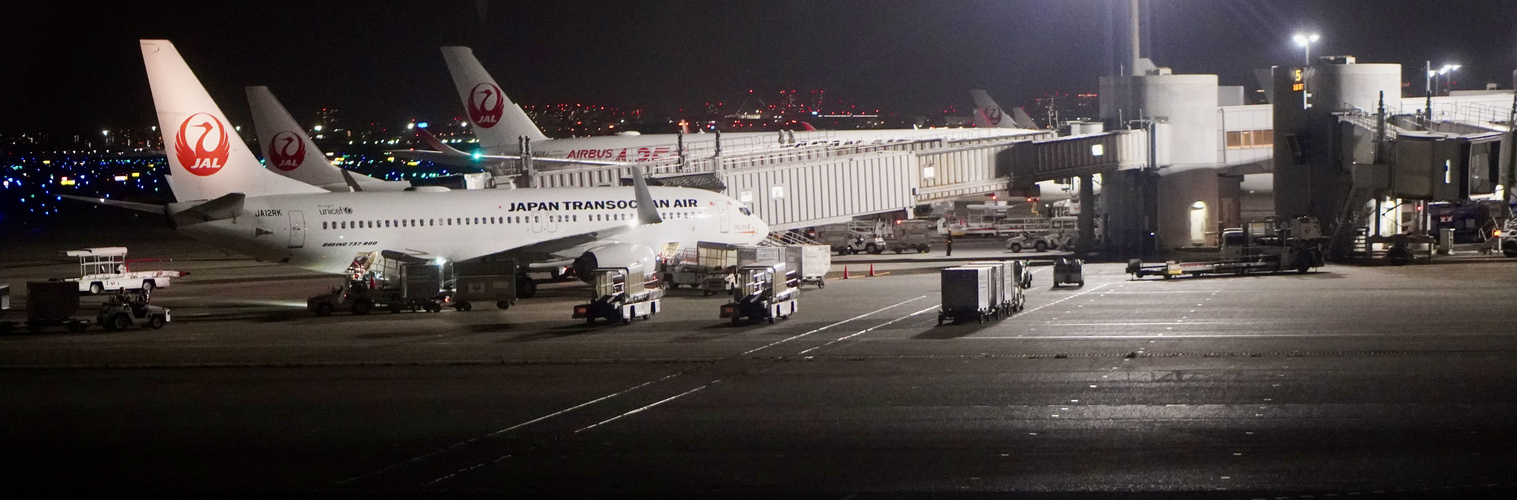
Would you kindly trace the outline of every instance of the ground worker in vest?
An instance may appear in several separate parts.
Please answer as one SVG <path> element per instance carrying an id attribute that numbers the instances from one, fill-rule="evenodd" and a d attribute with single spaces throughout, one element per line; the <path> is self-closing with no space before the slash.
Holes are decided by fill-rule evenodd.
<path id="1" fill-rule="evenodd" d="M 953 239 L 951 233 L 946 237 L 945 245 L 946 249 L 946 256 L 951 256 L 953 248 Z"/>

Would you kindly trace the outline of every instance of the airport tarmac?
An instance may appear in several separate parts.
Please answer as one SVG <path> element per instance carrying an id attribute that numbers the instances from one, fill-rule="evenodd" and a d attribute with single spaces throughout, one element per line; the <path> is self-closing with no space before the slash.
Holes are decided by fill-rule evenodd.
<path id="1" fill-rule="evenodd" d="M 1088 264 L 1085 287 L 1050 287 L 1049 267 L 1036 267 L 1026 311 L 996 322 L 937 326 L 938 268 L 951 264 L 938 252 L 917 257 L 875 256 L 877 277 L 860 277 L 872 256 L 846 257 L 851 278 L 805 289 L 798 314 L 786 321 L 735 327 L 716 316 L 723 298 L 685 289 L 670 291 L 663 314 L 627 325 L 587 325 L 568 316 L 587 289 L 576 283 L 553 284 L 511 309 L 316 317 L 303 310 L 304 300 L 336 279 L 230 256 L 169 236 L 141 245 L 177 257 L 171 266 L 194 273 L 155 295 L 155 303 L 173 308 L 174 322 L 161 330 L 10 335 L 0 339 L 0 363 L 9 382 L 0 387 L 0 460 L 16 490 L 160 490 L 230 492 L 523 492 L 543 494 L 796 493 L 880 495 L 1073 492 L 1207 498 L 1476 495 L 1517 490 L 1517 311 L 1517 273 L 1508 259 L 1476 259 L 1401 267 L 1329 266 L 1312 273 L 1224 278 L 1132 281 L 1118 264 Z M 12 283 L 70 269 L 37 251 L 0 262 Z M 956 242 L 955 257 L 982 258 L 1004 253 L 992 242 Z"/>

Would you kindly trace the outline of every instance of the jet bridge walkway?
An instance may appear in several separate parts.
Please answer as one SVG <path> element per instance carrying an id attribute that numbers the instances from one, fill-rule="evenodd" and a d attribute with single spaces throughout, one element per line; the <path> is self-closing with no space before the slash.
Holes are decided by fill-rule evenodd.
<path id="1" fill-rule="evenodd" d="M 719 156 L 711 149 L 703 156 L 638 164 L 656 177 L 707 173 L 717 176 L 725 185 L 725 193 L 747 205 L 776 231 L 843 222 L 860 216 L 912 209 L 920 204 L 1006 190 L 1015 182 L 1019 185 L 1146 165 L 1148 139 L 1144 130 L 1126 130 L 1070 137 L 1054 137 L 1051 133 L 1011 134 L 993 129 L 945 130 L 941 136 L 884 142 L 852 142 L 811 138 L 799 134 L 793 144 L 724 148 Z M 567 167 L 528 173 L 534 187 L 555 187 L 616 185 L 631 172 L 631 164 Z"/>

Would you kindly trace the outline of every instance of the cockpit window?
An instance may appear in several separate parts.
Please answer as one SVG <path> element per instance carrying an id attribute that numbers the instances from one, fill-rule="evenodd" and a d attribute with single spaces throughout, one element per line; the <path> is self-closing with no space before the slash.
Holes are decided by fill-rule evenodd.
<path id="1" fill-rule="evenodd" d="M 745 207 L 739 207 L 739 212 L 746 216 L 751 216 L 752 214 L 751 210 L 749 208 Z"/>

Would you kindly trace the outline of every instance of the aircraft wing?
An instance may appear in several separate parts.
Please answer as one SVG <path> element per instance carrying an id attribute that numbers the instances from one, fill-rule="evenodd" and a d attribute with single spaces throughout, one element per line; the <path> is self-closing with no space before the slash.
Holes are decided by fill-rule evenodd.
<path id="1" fill-rule="evenodd" d="M 118 207 L 138 211 L 153 213 L 161 215 L 165 213 L 165 205 L 115 200 L 104 198 L 93 198 L 70 195 L 58 195 L 64 198 L 101 205 Z"/>

